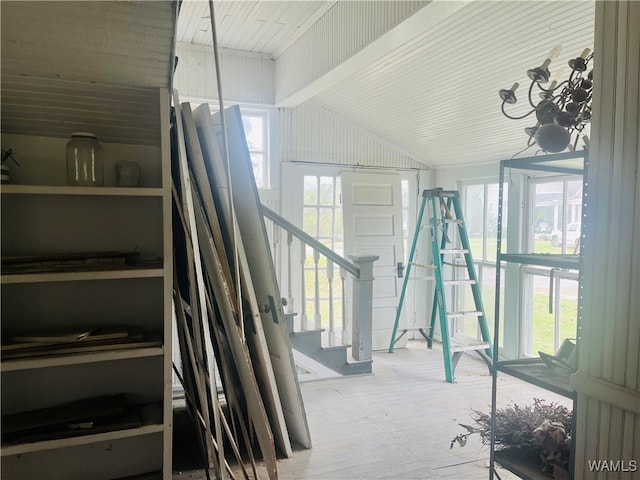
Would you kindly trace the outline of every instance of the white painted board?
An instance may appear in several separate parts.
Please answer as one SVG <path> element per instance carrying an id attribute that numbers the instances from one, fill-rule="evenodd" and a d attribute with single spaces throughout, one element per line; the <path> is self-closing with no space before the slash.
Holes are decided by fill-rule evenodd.
<path id="1" fill-rule="evenodd" d="M 259 209 L 260 203 L 244 134 L 239 108 L 233 107 L 226 110 L 226 114 L 234 207 L 249 266 L 255 289 L 258 305 L 264 307 L 273 303 L 275 307 L 268 312 L 261 312 L 261 318 L 286 421 L 290 438 L 305 448 L 311 448 L 311 440 L 291 347 L 284 325 L 284 313 L 263 218 Z M 218 193 L 223 197 L 228 198 L 229 188 L 226 181 L 226 175 L 219 141 L 220 123 L 220 114 L 211 116 L 208 104 L 203 104 L 194 111 L 194 117 L 204 151 L 213 153 L 210 157 L 205 156 L 207 167 L 213 169 L 215 180 L 218 184 Z M 230 215 L 230 207 L 225 210 Z M 227 225 L 233 224 L 228 220 Z"/>

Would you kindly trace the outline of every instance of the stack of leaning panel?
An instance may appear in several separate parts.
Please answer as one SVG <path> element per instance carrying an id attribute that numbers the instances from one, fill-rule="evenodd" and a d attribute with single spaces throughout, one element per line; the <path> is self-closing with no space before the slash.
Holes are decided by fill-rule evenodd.
<path id="1" fill-rule="evenodd" d="M 310 436 L 290 345 L 286 331 L 282 304 L 239 108 L 234 106 L 212 116 L 209 105 L 203 104 L 193 111 L 189 103 L 180 104 L 178 94 L 174 92 L 174 114 L 172 120 L 173 234 L 174 248 L 174 302 L 182 368 L 174 368 L 184 387 L 188 409 L 195 424 L 208 475 L 223 479 L 238 473 L 225 458 L 225 446 L 233 455 L 232 464 L 238 465 L 244 478 L 260 478 L 255 459 L 262 461 L 270 479 L 277 479 L 276 456 L 290 457 L 293 444 L 303 448 L 311 448 Z M 252 474 L 247 471 L 246 462 L 251 466 Z"/>

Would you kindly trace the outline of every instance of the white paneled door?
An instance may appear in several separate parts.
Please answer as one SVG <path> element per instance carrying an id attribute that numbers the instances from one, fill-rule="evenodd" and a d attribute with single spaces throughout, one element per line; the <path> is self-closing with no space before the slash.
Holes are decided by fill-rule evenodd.
<path id="1" fill-rule="evenodd" d="M 403 246 L 401 180 L 400 174 L 393 174 L 344 172 L 340 175 L 342 180 L 345 253 L 349 255 L 373 254 L 381 257 L 374 263 L 373 302 L 373 350 L 380 350 L 388 348 L 394 324 L 402 282 L 399 272 L 398 264 L 403 261 Z M 399 329 L 406 328 L 404 313 L 399 324 Z M 405 346 L 399 342 L 398 347 Z M 401 341 L 407 341 L 405 336 Z"/>

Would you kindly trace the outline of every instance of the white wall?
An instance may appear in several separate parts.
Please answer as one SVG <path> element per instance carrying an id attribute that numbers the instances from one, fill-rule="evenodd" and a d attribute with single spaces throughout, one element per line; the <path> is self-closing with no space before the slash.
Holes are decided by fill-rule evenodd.
<path id="1" fill-rule="evenodd" d="M 225 102 L 232 103 L 262 105 L 272 106 L 274 102 L 274 61 L 265 55 L 225 50 L 220 50 L 219 54 L 222 91 L 222 95 Z M 213 48 L 199 45 L 178 43 L 177 48 L 178 63 L 174 79 L 174 88 L 178 89 L 181 97 L 195 98 L 210 102 L 218 98 Z"/>
<path id="2" fill-rule="evenodd" d="M 425 169 L 425 166 L 405 152 L 366 131 L 310 102 L 295 108 L 274 109 L 274 61 L 266 56 L 223 50 L 220 54 L 223 94 L 225 104 L 267 108 L 271 111 L 270 120 L 272 129 L 270 141 L 271 147 L 270 188 L 280 189 L 281 163 L 293 161 L 340 165 L 408 169 Z M 206 102 L 217 104 L 217 90 L 212 47 L 178 43 L 177 51 L 179 58 L 174 84 L 182 100 L 190 100 L 195 104 Z"/>
<path id="3" fill-rule="evenodd" d="M 640 2 L 596 2 L 594 84 L 592 138 L 587 175 L 586 217 L 583 222 L 585 237 L 582 244 L 583 251 L 582 324 L 578 372 L 572 380 L 578 394 L 575 479 L 615 478 L 640 478 L 640 289 L 640 167 Z M 630 462 L 635 460 L 635 473 L 598 473 L 589 468 L 589 463 L 598 460 L 618 462 L 618 468 L 631 468 Z"/>
<path id="4" fill-rule="evenodd" d="M 281 156 L 283 162 L 303 162 L 355 166 L 409 169 L 426 169 L 427 167 L 409 154 L 375 136 L 369 132 L 324 109 L 320 106 L 309 102 L 292 109 L 280 108 L 280 134 Z"/>
<path id="5" fill-rule="evenodd" d="M 490 163 L 488 164 L 459 166 L 447 168 L 439 168 L 435 170 L 434 186 L 455 190 L 460 188 L 460 182 L 463 182 L 475 179 L 495 179 L 497 182 L 499 175 L 499 163 Z"/>

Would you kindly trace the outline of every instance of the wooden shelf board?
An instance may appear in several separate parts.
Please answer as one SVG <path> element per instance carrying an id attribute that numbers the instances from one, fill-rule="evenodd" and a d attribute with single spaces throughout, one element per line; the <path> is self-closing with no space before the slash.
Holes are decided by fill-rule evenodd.
<path id="1" fill-rule="evenodd" d="M 0 372 L 7 372 L 63 366 L 84 364 L 125 359 L 131 359 L 164 355 L 164 347 L 148 347 L 146 348 L 135 348 L 119 350 L 110 350 L 86 353 L 80 353 L 38 357 L 36 358 L 24 358 L 12 360 L 3 360 L 0 364 Z"/>
<path id="2" fill-rule="evenodd" d="M 571 373 L 557 368 L 552 368 L 544 364 L 541 359 L 537 358 L 528 359 L 505 361 L 501 361 L 496 363 L 497 370 L 505 373 L 553 392 L 575 400 L 576 394 L 570 384 Z"/>
<path id="3" fill-rule="evenodd" d="M 16 274 L 2 275 L 0 278 L 0 283 L 5 284 L 40 283 L 47 282 L 61 282 L 116 279 L 137 278 L 146 278 L 163 277 L 164 273 L 164 269 L 160 268 L 152 269 L 136 269 L 114 270 L 76 272 L 27 273 L 23 274 Z"/>
<path id="4" fill-rule="evenodd" d="M 60 439 L 6 446 L 0 449 L 0 455 L 5 456 L 22 454 L 54 449 L 85 445 L 114 440 L 146 435 L 163 432 L 164 427 L 161 423 L 154 425 L 149 425 L 136 428 L 125 429 L 90 435 L 84 435 Z"/>
<path id="5" fill-rule="evenodd" d="M 0 192 L 3 194 L 13 194 L 18 195 L 22 194 L 29 195 L 69 195 L 92 196 L 127 196 L 162 197 L 164 194 L 164 189 L 160 188 L 151 188 L 139 187 L 135 188 L 125 187 L 97 187 L 75 186 L 57 186 L 35 185 L 16 185 L 6 184 L 1 187 Z"/>

